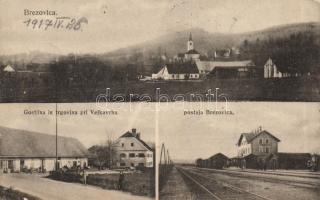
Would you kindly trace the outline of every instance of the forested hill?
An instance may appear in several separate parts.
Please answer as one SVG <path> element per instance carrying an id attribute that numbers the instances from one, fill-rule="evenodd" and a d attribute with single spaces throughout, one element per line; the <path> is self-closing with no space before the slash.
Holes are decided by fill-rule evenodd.
<path id="1" fill-rule="evenodd" d="M 103 56 L 111 58 L 116 58 L 124 56 L 132 55 L 136 53 L 142 53 L 145 55 L 160 53 L 165 53 L 169 56 L 175 55 L 179 52 L 183 53 L 186 49 L 186 42 L 188 39 L 190 31 L 192 34 L 196 49 L 202 54 L 206 54 L 210 51 L 217 49 L 226 48 L 234 46 L 240 46 L 245 40 L 252 41 L 259 40 L 263 40 L 271 38 L 275 39 L 278 38 L 284 38 L 288 37 L 292 34 L 308 32 L 313 32 L 319 43 L 320 33 L 320 23 L 314 23 L 303 23 L 286 25 L 278 26 L 258 31 L 236 34 L 210 33 L 202 29 L 195 28 L 167 34 L 154 40 L 144 43 L 121 49 L 104 54 Z"/>

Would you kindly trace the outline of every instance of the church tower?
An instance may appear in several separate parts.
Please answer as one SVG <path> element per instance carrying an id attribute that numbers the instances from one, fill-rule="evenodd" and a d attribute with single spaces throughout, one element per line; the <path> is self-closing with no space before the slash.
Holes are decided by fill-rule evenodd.
<path id="1" fill-rule="evenodd" d="M 192 35 L 190 31 L 189 39 L 187 45 L 187 51 L 193 50 L 194 49 L 194 45 L 192 39 Z"/>

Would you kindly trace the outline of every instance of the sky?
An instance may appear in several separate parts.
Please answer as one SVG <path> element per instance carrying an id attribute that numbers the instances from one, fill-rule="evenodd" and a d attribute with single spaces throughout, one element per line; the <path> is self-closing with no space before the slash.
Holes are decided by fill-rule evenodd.
<path id="1" fill-rule="evenodd" d="M 159 113 L 159 143 L 164 143 L 170 154 L 172 159 L 178 161 L 194 161 L 198 158 L 206 159 L 215 154 L 220 152 L 230 157 L 237 156 L 237 149 L 236 145 L 241 133 L 250 132 L 256 129 L 260 126 L 281 140 L 279 144 L 279 152 L 299 152 L 320 153 L 320 103 L 310 103 L 252 102 L 230 102 L 227 107 L 234 112 L 234 115 L 183 115 L 183 110 L 215 109 L 215 103 L 210 103 L 204 104 L 202 109 L 197 103 L 191 104 L 186 107 L 174 105 L 175 109 L 169 108 L 170 114 L 163 111 Z"/>
<path id="2" fill-rule="evenodd" d="M 81 104 L 75 103 L 70 104 L 58 104 L 58 111 L 77 111 L 78 115 L 58 115 L 57 121 L 58 127 L 58 135 L 61 136 L 76 138 L 88 148 L 95 145 L 105 144 L 108 138 L 115 140 L 123 134 L 135 127 L 141 134 L 141 139 L 147 142 L 154 143 L 155 139 L 154 118 L 154 114 L 148 110 L 144 110 L 142 104 L 133 104 L 135 105 L 125 104 L 119 105 L 113 104 L 98 107 L 93 103 L 85 103 Z M 38 111 L 38 110 L 47 112 L 49 110 L 55 111 L 55 104 L 19 104 L 13 103 L 11 104 L 0 104 L 0 126 L 49 134 L 55 135 L 55 115 L 32 115 L 24 114 L 26 110 L 29 111 Z M 114 110 L 118 112 L 118 115 L 98 116 L 89 114 L 91 109 L 98 110 Z M 88 115 L 79 115 L 81 110 L 88 110 Z"/>
<path id="3" fill-rule="evenodd" d="M 84 0 L 72 0 L 68 1 L 58 0 L 33 0 L 27 2 L 23 0 L 0 0 L 1 4 L 0 13 L 0 54 L 12 54 L 33 51 L 40 51 L 63 54 L 70 53 L 103 53 L 154 39 L 168 33 L 194 28 L 201 28 L 209 32 L 238 33 L 259 30 L 278 25 L 305 22 L 320 22 L 320 8 L 318 0 L 236 0 L 166 0 L 162 1 L 150 0 L 94 0 L 90 1 Z M 57 17 L 74 17 L 78 19 L 84 17 L 88 19 L 88 24 L 83 24 L 81 31 L 69 31 L 64 29 L 58 30 L 53 28 L 46 30 L 28 27 L 22 22 L 28 19 L 50 19 Z M 57 12 L 57 16 L 24 16 L 24 9 L 33 10 L 52 10 Z"/>

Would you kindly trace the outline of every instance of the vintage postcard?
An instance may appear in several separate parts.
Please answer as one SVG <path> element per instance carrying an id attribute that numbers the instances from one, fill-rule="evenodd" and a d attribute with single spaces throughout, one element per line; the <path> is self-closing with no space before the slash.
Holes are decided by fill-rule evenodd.
<path id="1" fill-rule="evenodd" d="M 80 1 L 28 0 L 1 0 L 0 59 L 1 85 L 0 102 L 85 102 L 106 101 L 110 102 L 127 101 L 164 101 L 158 95 L 165 93 L 170 101 L 182 101 L 177 95 L 182 93 L 184 101 L 209 101 L 207 93 L 218 88 L 232 100 L 267 101 L 320 101 L 319 87 L 319 20 L 319 2 L 314 0 L 242 0 L 235 2 L 231 0 L 179 0 L 171 1 L 123 0 L 119 1 L 109 0 Z"/>
<path id="2" fill-rule="evenodd" d="M 0 0 L 0 200 L 148 199 L 165 200 L 246 200 L 319 199 L 320 177 L 320 0 L 91 0 Z"/>

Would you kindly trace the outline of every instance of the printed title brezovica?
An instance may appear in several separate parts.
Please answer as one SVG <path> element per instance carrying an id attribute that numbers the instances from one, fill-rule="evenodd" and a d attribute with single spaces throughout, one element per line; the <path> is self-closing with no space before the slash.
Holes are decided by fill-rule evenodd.
<path id="1" fill-rule="evenodd" d="M 24 9 L 24 14 L 25 16 L 30 15 L 46 15 L 50 16 L 57 15 L 57 12 L 52 10 L 34 10 Z"/>

